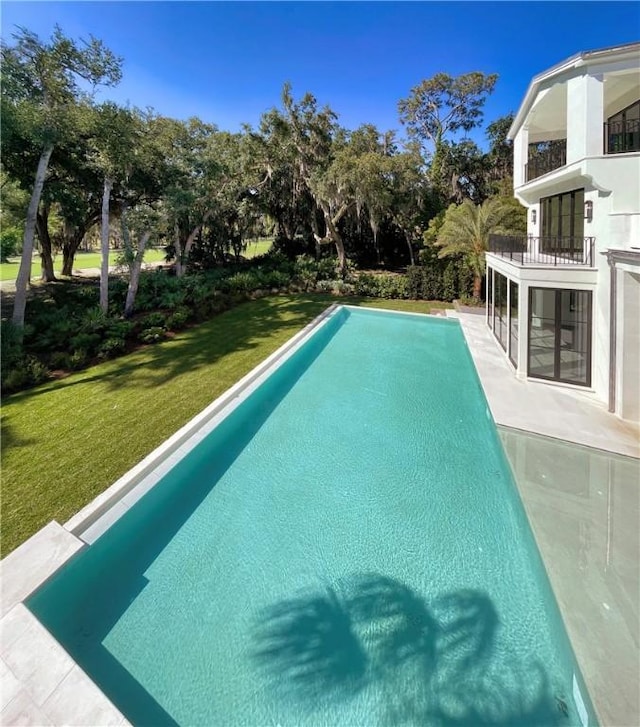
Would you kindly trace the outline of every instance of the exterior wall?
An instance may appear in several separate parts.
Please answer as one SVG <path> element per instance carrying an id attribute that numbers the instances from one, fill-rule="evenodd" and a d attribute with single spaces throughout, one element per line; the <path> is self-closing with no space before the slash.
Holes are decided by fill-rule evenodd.
<path id="1" fill-rule="evenodd" d="M 593 63 L 579 61 L 538 77 L 535 95 L 525 99 L 526 116 L 520 109 L 514 131 L 514 194 L 527 208 L 527 234 L 538 239 L 541 233 L 541 198 L 584 188 L 585 202 L 592 203 L 592 220 L 584 220 L 584 236 L 595 238 L 591 267 L 518 265 L 498 255 L 487 254 L 488 272 L 497 271 L 519 284 L 519 344 L 517 376 L 527 376 L 527 353 L 529 289 L 533 287 L 585 290 L 592 292 L 592 338 L 591 389 L 600 401 L 607 403 L 609 396 L 611 277 L 605 252 L 610 249 L 634 251 L 640 249 L 640 152 L 604 155 L 604 124 L 608 118 L 640 97 L 638 52 L 621 57 L 614 48 L 612 55 L 599 55 Z M 640 422 L 640 276 L 636 271 L 617 271 L 618 299 L 616 414 Z M 566 165 L 526 183 L 525 172 L 529 140 L 550 140 L 563 137 L 567 138 Z M 529 253 L 537 254 L 533 240 Z"/>
<path id="2" fill-rule="evenodd" d="M 590 291 L 592 295 L 592 356 L 591 367 L 592 379 L 590 387 L 579 387 L 595 393 L 597 399 L 603 403 L 607 402 L 608 392 L 609 330 L 609 316 L 608 297 L 606 307 L 600 306 L 600 298 L 609 293 L 609 284 L 602 286 L 600 281 L 604 275 L 609 276 L 608 265 L 603 255 L 605 270 L 601 272 L 586 268 L 564 269 L 560 270 L 549 267 L 520 267 L 495 255 L 487 254 L 487 274 L 493 274 L 494 270 L 503 275 L 510 281 L 515 281 L 519 286 L 518 328 L 519 332 L 518 347 L 518 364 L 515 372 L 518 378 L 528 378 L 528 346 L 529 289 L 533 287 Z M 595 345 L 598 337 L 601 345 Z M 511 307 L 509 298 L 506 306 Z M 495 284 L 491 289 L 495 293 Z"/>
<path id="3" fill-rule="evenodd" d="M 603 148 L 603 135 L 604 103 L 603 80 L 602 75 L 596 76 L 587 74 L 571 78 L 567 82 L 567 165 L 588 156 L 602 154 Z"/>
<path id="4" fill-rule="evenodd" d="M 618 303 L 617 308 L 619 312 L 617 338 L 617 356 L 622 365 L 616 367 L 617 382 L 616 389 L 617 394 L 616 411 L 622 418 L 634 421 L 640 421 L 640 317 L 637 313 L 640 299 L 640 274 L 618 270 Z"/>

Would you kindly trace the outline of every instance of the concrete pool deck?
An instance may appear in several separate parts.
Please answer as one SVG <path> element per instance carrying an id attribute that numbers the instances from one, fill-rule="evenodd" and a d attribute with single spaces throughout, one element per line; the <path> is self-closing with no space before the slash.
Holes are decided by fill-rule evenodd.
<path id="1" fill-rule="evenodd" d="M 593 466 L 593 499 L 577 498 L 570 488 L 544 492 L 527 474 L 527 451 L 540 460 L 539 442 L 523 443 L 512 430 L 527 431 L 569 441 L 610 452 L 638 457 L 638 429 L 621 422 L 583 392 L 517 380 L 481 315 L 460 313 L 453 316 L 459 319 L 496 424 L 511 428 L 500 432 L 518 481 L 519 489 L 584 676 L 602 725 L 625 727 L 640 723 L 638 704 L 638 596 L 640 585 L 638 574 L 638 483 L 613 485 L 619 496 L 612 497 L 612 481 L 600 483 L 600 461 Z M 0 725 L 123 725 L 129 723 L 21 602 L 89 540 L 77 526 L 78 515 L 63 527 L 53 521 L 2 561 L 2 608 L 0 616 Z M 263 361 L 252 383 L 268 369 Z M 123 501 L 132 488 L 118 491 Z M 106 491 L 98 500 L 112 502 Z M 608 498 L 599 499 L 606 490 Z"/>
<path id="2" fill-rule="evenodd" d="M 640 427 L 623 421 L 607 411 L 605 406 L 588 393 L 579 388 L 551 384 L 540 381 L 518 379 L 495 338 L 486 325 L 484 315 L 449 312 L 449 316 L 459 319 L 496 424 L 544 435 L 636 458 L 640 457 Z"/>

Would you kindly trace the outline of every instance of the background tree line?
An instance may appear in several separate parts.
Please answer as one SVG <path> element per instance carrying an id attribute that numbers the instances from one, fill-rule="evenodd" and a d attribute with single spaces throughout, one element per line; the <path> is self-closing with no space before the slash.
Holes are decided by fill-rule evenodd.
<path id="1" fill-rule="evenodd" d="M 405 140 L 372 124 L 346 130 L 331 107 L 321 107 L 311 92 L 296 98 L 290 85 L 285 83 L 279 105 L 264 112 L 255 128 L 247 124 L 235 134 L 198 118 L 178 120 L 154 112 L 95 100 L 95 89 L 120 82 L 123 62 L 97 39 L 74 41 L 57 28 L 47 41 L 24 28 L 17 28 L 10 43 L 2 42 L 1 224 L 2 258 L 21 251 L 12 315 L 14 329 L 23 330 L 34 247 L 37 238 L 43 282 L 55 281 L 53 253 L 62 254 L 62 278 L 72 275 L 75 255 L 88 240 L 100 240 L 102 259 L 98 301 L 89 300 L 104 319 L 116 314 L 127 319 L 150 304 L 136 304 L 145 250 L 151 245 L 164 247 L 177 280 L 212 270 L 220 293 L 220 271 L 225 279 L 235 276 L 248 239 L 267 234 L 274 237 L 273 256 L 292 261 L 277 272 L 295 286 L 308 290 L 307 277 L 325 289 L 386 297 L 480 297 L 487 239 L 489 231 L 525 232 L 524 211 L 512 197 L 512 148 L 506 137 L 512 116 L 497 119 L 485 127 L 489 151 L 483 151 L 465 135 L 483 124 L 483 105 L 498 77 L 475 72 L 454 77 L 442 72 L 414 87 L 398 104 L 399 120 L 407 132 Z M 108 253 L 117 239 L 126 274 L 110 292 Z M 266 268 L 250 282 L 233 283 L 228 290 L 246 292 L 262 288 L 275 263 L 262 261 Z M 352 270 L 408 272 L 402 281 L 364 273 L 356 279 Z M 173 299 L 190 300 L 198 284 L 187 283 Z M 93 349 L 86 347 L 68 352 L 86 361 Z M 124 339 L 119 332 L 107 348 L 115 352 Z M 27 342 L 37 328 L 40 342 L 44 331 L 33 325 L 24 332 Z M 286 288 L 280 277 L 270 288 Z"/>

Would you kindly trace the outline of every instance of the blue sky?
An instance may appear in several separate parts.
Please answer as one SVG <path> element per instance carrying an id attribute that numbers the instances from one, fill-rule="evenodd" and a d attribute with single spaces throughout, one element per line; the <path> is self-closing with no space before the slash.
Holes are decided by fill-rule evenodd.
<path id="1" fill-rule="evenodd" d="M 8 41 L 15 25 L 22 25 L 46 38 L 57 22 L 66 34 L 76 38 L 93 34 L 124 59 L 122 84 L 107 93 L 108 98 L 180 118 L 196 115 L 222 129 L 236 131 L 244 121 L 256 126 L 262 112 L 279 104 L 283 81 L 291 80 L 296 98 L 308 90 L 338 113 L 341 124 L 352 129 L 365 122 L 376 124 L 381 130 L 398 129 L 397 100 L 408 96 L 414 85 L 440 71 L 455 75 L 475 70 L 500 74 L 496 90 L 485 106 L 485 123 L 518 108 L 532 76 L 576 52 L 640 40 L 640 4 L 633 2 L 122 2 L 4 2 L 1 9 L 2 38 Z M 482 141 L 482 133 L 472 135 Z"/>

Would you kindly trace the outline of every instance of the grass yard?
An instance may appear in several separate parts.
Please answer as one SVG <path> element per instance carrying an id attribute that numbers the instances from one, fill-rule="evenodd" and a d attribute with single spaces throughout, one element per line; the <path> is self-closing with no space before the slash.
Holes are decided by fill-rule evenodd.
<path id="1" fill-rule="evenodd" d="M 205 323 L 182 332 L 169 341 L 144 348 L 132 354 L 8 397 L 2 405 L 2 528 L 1 551 L 3 557 L 53 518 L 62 524 L 282 344 L 337 298 L 325 295 L 274 296 L 247 302 Z M 448 307 L 423 301 L 381 300 L 347 298 L 345 303 L 427 313 L 431 307 Z"/>
<path id="2" fill-rule="evenodd" d="M 250 240 L 247 245 L 246 249 L 242 254 L 247 259 L 262 255 L 267 253 L 273 244 L 273 238 L 260 238 L 256 240 Z"/>
<path id="3" fill-rule="evenodd" d="M 80 270 L 92 268 L 99 268 L 101 264 L 101 257 L 100 253 L 86 252 L 78 252 L 75 257 L 74 262 L 74 270 Z M 0 280 L 3 281 L 15 280 L 17 276 L 20 262 L 19 258 L 14 258 L 9 262 L 0 264 Z M 164 251 L 151 248 L 145 251 L 144 262 L 156 262 L 163 261 L 165 257 Z M 32 277 L 39 277 L 40 266 L 39 257 L 34 257 L 32 268 Z M 54 260 L 54 269 L 57 274 L 61 274 L 62 262 L 62 255 L 57 255 Z M 116 265 L 120 253 L 116 251 L 111 251 L 109 257 L 109 265 Z"/>

